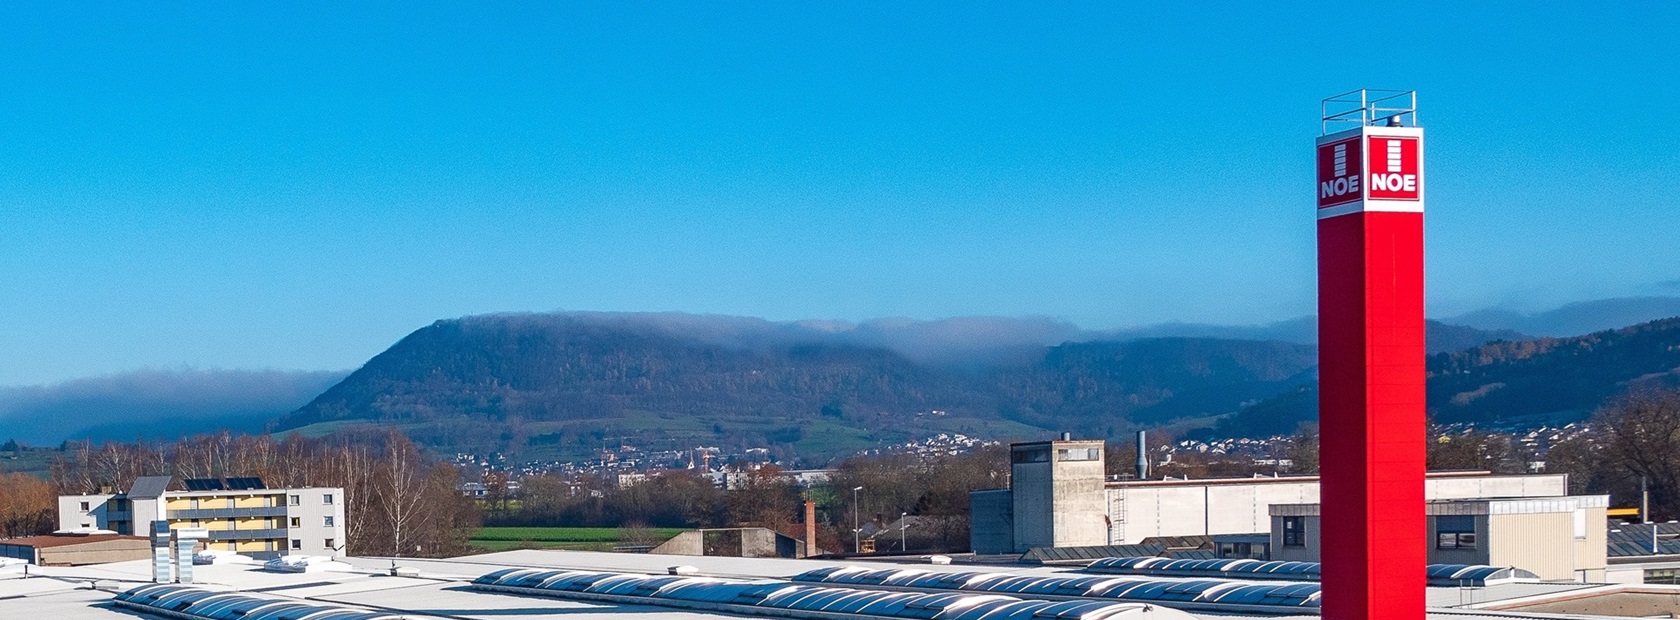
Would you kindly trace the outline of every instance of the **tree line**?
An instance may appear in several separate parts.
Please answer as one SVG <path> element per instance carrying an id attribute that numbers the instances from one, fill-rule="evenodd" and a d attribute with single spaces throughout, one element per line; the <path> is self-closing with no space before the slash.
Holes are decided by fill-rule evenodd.
<path id="1" fill-rule="evenodd" d="M 52 531 L 56 522 L 56 494 L 52 485 L 48 482 L 26 474 L 9 473 L 0 475 L 0 538 L 36 535 Z"/>
<path id="2" fill-rule="evenodd" d="M 523 477 L 521 493 L 512 494 L 505 473 L 490 473 L 483 501 L 464 499 L 456 490 L 459 474 L 453 466 L 429 458 L 398 431 L 387 429 L 346 432 L 320 439 L 221 434 L 191 438 L 170 444 L 137 443 L 72 446 L 52 467 L 49 482 L 17 474 L 0 476 L 0 535 L 13 536 L 51 531 L 56 495 L 127 488 L 138 475 L 172 474 L 179 477 L 260 476 L 272 486 L 333 486 L 346 488 L 351 547 L 357 555 L 452 555 L 468 552 L 467 540 L 482 520 L 494 525 L 619 527 L 631 532 L 653 527 L 766 527 L 803 539 L 803 501 L 816 503 L 818 546 L 825 551 L 849 551 L 858 526 L 890 524 L 904 515 L 917 517 L 903 544 L 895 531 L 885 534 L 890 542 L 914 550 L 964 550 L 969 539 L 969 491 L 1009 487 L 1008 447 L 996 445 L 961 454 L 895 454 L 856 456 L 837 462 L 828 483 L 803 489 L 772 465 L 743 470 L 726 490 L 690 470 L 668 471 L 622 487 L 616 477 L 542 475 Z M 1617 506 L 1638 506 L 1642 477 L 1650 493 L 1651 519 L 1680 519 L 1680 389 L 1640 389 L 1608 401 L 1596 410 L 1586 431 L 1561 440 L 1541 456 L 1508 434 L 1469 431 L 1432 437 L 1427 445 L 1429 468 L 1521 473 L 1543 456 L 1546 471 L 1569 474 L 1570 493 L 1607 493 Z M 1318 435 L 1310 425 L 1280 444 L 1276 456 L 1291 462 L 1286 466 L 1209 455 L 1181 454 L 1153 474 L 1194 478 L 1278 473 L 1311 474 L 1318 471 Z M 1130 442 L 1109 445 L 1107 466 L 1111 475 L 1129 472 L 1136 455 Z"/>
<path id="3" fill-rule="evenodd" d="M 269 488 L 334 487 L 344 488 L 347 550 L 359 556 L 450 556 L 468 552 L 467 542 L 480 520 L 477 504 L 460 496 L 456 488 L 459 473 L 453 465 L 431 458 L 395 429 L 364 428 L 345 431 L 318 440 L 291 435 L 282 438 L 226 433 L 202 435 L 171 442 L 104 443 L 96 446 L 85 442 L 70 445 L 51 465 L 48 481 L 18 474 L 0 477 L 0 535 L 15 536 L 49 533 L 56 527 L 56 495 L 106 493 L 126 490 L 141 476 L 171 475 L 178 479 L 259 476 Z"/>
<path id="4" fill-rule="evenodd" d="M 507 480 L 497 473 L 488 476 L 485 512 L 487 525 L 620 527 L 631 531 L 647 527 L 765 527 L 803 540 L 804 500 L 816 503 L 818 547 L 827 551 L 852 550 L 855 527 L 873 522 L 878 526 L 894 522 L 906 514 L 918 517 L 915 531 L 904 530 L 910 540 L 901 543 L 894 531 L 893 543 L 915 549 L 963 550 L 968 544 L 968 492 L 1008 486 L 1007 447 L 989 446 L 970 453 L 927 455 L 903 454 L 856 456 L 838 462 L 828 483 L 803 489 L 773 465 L 741 469 L 724 489 L 707 478 L 687 470 L 666 471 L 635 484 L 620 486 L 615 477 L 595 476 L 568 478 L 556 475 L 526 476 L 516 500 L 507 491 Z"/>

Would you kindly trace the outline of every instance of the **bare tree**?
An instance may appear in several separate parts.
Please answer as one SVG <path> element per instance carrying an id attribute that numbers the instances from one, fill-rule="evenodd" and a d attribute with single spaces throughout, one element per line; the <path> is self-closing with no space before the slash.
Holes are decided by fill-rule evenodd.
<path id="1" fill-rule="evenodd" d="M 44 534 L 53 530 L 56 511 L 56 495 L 50 483 L 25 474 L 0 474 L 0 538 Z"/>
<path id="2" fill-rule="evenodd" d="M 421 490 L 428 473 L 420 452 L 408 439 L 392 429 L 386 436 L 384 448 L 376 464 L 377 468 L 372 480 L 373 499 L 377 502 L 386 532 L 389 536 L 391 554 L 400 557 L 411 552 L 413 529 L 423 515 L 425 495 Z"/>
<path id="3" fill-rule="evenodd" d="M 109 443 L 95 447 L 81 443 L 51 464 L 49 494 L 92 493 L 107 487 L 115 492 L 129 488 L 137 476 L 170 475 L 181 477 L 259 476 L 273 488 L 305 486 L 343 487 L 346 507 L 346 543 L 356 554 L 435 555 L 465 552 L 467 540 L 481 521 L 476 505 L 456 493 L 457 470 L 424 454 L 402 434 L 390 429 L 373 432 L 362 429 L 322 439 L 307 439 L 291 436 L 277 442 L 273 437 L 223 434 L 192 437 L 167 445 Z M 28 494 L 0 486 L 0 504 Z M 48 496 L 49 511 L 56 501 Z"/>
<path id="4" fill-rule="evenodd" d="M 752 525 L 782 531 L 794 522 L 799 508 L 799 493 L 797 485 L 781 476 L 780 469 L 772 465 L 767 465 L 749 473 L 738 488 L 730 490 L 728 494 L 728 510 L 731 520 L 740 525 Z"/>
<path id="5" fill-rule="evenodd" d="M 1430 470 L 1482 470 L 1498 473 L 1522 473 L 1524 465 L 1509 436 L 1482 432 L 1472 430 L 1460 433 L 1432 437 L 1427 444 L 1427 463 Z"/>
<path id="6" fill-rule="evenodd" d="M 1680 391 L 1664 390 L 1644 390 L 1630 393 L 1608 403 L 1596 412 L 1594 420 L 1602 435 L 1604 455 L 1607 463 L 1624 471 L 1635 480 L 1643 476 L 1648 480 L 1652 499 L 1652 511 L 1659 519 L 1671 519 L 1680 514 L 1676 502 L 1680 488 Z"/>

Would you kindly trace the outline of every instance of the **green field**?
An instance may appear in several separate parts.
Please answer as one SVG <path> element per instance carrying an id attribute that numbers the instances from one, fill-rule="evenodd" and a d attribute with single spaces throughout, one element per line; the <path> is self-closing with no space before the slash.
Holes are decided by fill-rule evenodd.
<path id="1" fill-rule="evenodd" d="M 483 527 L 478 530 L 469 541 L 470 546 L 487 551 L 501 551 L 513 549 L 555 549 L 593 551 L 612 551 L 614 547 L 623 544 L 621 538 L 623 531 L 618 528 L 594 527 Z M 681 528 L 651 528 L 656 538 L 661 541 L 669 539 L 686 530 Z"/>
<path id="2" fill-rule="evenodd" d="M 289 434 L 295 434 L 307 438 L 321 438 L 336 432 L 352 428 L 375 426 L 380 429 L 393 428 L 406 432 L 424 425 L 419 423 L 403 423 L 379 422 L 362 419 L 338 420 L 315 423 L 277 433 L 275 437 L 282 437 Z"/>
<path id="3" fill-rule="evenodd" d="M 9 451 L 0 451 L 0 473 L 21 473 L 47 479 L 52 460 L 63 453 L 54 450 L 41 448 L 28 448 L 17 452 Z"/>

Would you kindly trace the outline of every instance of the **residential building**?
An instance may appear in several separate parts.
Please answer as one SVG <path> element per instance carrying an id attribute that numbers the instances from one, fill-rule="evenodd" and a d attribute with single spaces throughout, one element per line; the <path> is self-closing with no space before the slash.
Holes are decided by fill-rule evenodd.
<path id="1" fill-rule="evenodd" d="M 287 554 L 340 556 L 346 554 L 347 524 L 343 489 L 322 487 L 282 489 L 268 489 L 258 478 L 192 479 L 183 481 L 184 490 L 172 490 L 172 476 L 139 477 L 128 491 L 117 493 L 59 496 L 59 525 L 65 531 L 103 529 L 126 535 L 146 532 L 148 522 L 166 520 L 171 528 L 202 528 L 209 531 L 206 548 L 232 551 L 265 559 Z"/>

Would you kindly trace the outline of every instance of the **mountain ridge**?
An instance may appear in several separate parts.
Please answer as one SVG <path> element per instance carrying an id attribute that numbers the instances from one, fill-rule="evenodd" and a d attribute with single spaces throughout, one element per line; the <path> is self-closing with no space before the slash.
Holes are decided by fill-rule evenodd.
<path id="1" fill-rule="evenodd" d="M 1518 424 L 1525 420 L 1558 424 L 1583 420 L 1607 399 L 1631 389 L 1680 386 L 1680 316 L 1566 338 L 1546 337 L 1515 341 L 1498 340 L 1459 351 L 1433 353 L 1425 360 L 1428 377 L 1427 403 L 1431 420 L 1445 423 Z M 1318 413 L 1316 380 L 1245 408 L 1204 433 L 1211 436 L 1259 436 L 1291 432 L 1296 426 L 1316 420 Z"/>
<path id="2" fill-rule="evenodd" d="M 928 325 L 877 323 L 864 328 L 666 313 L 558 313 L 484 315 L 439 321 L 410 334 L 304 406 L 274 422 L 279 432 L 363 421 L 403 425 L 419 441 L 448 449 L 578 455 L 612 437 L 654 447 L 714 442 L 760 442 L 815 459 L 937 431 L 1006 438 L 1069 430 L 1104 437 L 1135 427 L 1231 413 L 1243 405 L 1275 396 L 1310 380 L 1317 353 L 1311 345 L 1286 342 L 1183 337 L 1136 338 L 1033 345 L 1034 339 L 1064 332 L 1065 324 L 1034 318 L 1028 331 L 1013 320 L 971 318 Z M 1502 335 L 1430 322 L 1431 340 L 1458 341 Z M 961 356 L 935 352 L 939 340 L 953 335 L 970 364 L 955 364 Z M 913 334 L 921 353 L 897 345 L 892 329 Z"/>

